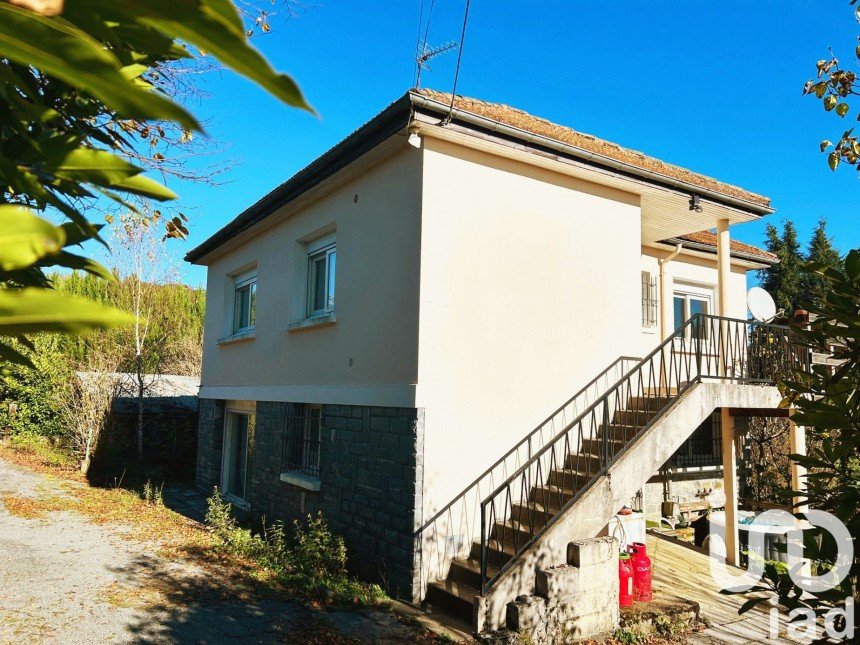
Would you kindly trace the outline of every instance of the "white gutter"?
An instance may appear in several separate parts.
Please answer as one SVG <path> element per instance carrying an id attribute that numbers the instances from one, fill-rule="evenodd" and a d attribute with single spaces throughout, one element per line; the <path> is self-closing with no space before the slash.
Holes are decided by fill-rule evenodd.
<path id="1" fill-rule="evenodd" d="M 681 252 L 683 248 L 683 243 L 678 243 L 673 251 L 665 258 L 658 259 L 661 306 L 661 321 L 660 325 L 661 333 L 661 340 L 667 339 L 672 330 L 669 327 L 668 304 L 669 300 L 668 291 L 666 283 L 665 265 L 675 259 Z"/>

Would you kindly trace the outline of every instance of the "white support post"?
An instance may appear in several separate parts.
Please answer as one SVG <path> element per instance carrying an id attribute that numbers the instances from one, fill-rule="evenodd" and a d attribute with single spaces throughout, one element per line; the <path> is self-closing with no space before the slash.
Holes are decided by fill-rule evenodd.
<path id="1" fill-rule="evenodd" d="M 730 416 L 728 408 L 722 406 L 721 411 L 722 443 L 723 485 L 725 497 L 725 531 L 726 561 L 729 565 L 738 566 L 739 562 L 738 528 L 737 513 L 738 502 L 737 487 L 737 474 L 735 428 L 734 417 Z"/>
<path id="2" fill-rule="evenodd" d="M 730 245 L 729 222 L 727 218 L 717 220 L 717 252 L 718 274 L 718 297 L 719 315 L 724 317 L 728 315 L 729 309 L 730 258 Z M 728 326 L 724 322 L 719 325 L 721 342 L 718 346 L 721 350 L 725 351 L 728 341 Z M 719 362 L 719 376 L 727 376 L 727 365 L 728 357 L 722 356 Z"/>
<path id="3" fill-rule="evenodd" d="M 789 416 L 789 427 L 790 449 L 792 454 L 806 455 L 805 427 L 797 425 Z M 792 490 L 805 492 L 806 488 L 806 468 L 791 460 L 791 480 Z M 808 509 L 808 505 L 800 502 L 806 498 L 799 496 L 794 496 L 793 501 L 794 507 L 793 512 L 798 513 L 805 513 Z"/>

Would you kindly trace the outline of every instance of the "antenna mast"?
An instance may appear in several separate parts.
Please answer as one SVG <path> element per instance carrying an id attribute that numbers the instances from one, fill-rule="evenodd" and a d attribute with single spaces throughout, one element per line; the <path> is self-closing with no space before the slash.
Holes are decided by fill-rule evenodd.
<path id="1" fill-rule="evenodd" d="M 416 54 L 415 59 L 417 71 L 416 82 L 416 87 L 420 89 L 421 73 L 424 69 L 430 70 L 429 62 L 434 59 L 459 47 L 458 43 L 451 41 L 439 46 L 434 47 L 430 47 L 426 40 L 419 44 Z"/>

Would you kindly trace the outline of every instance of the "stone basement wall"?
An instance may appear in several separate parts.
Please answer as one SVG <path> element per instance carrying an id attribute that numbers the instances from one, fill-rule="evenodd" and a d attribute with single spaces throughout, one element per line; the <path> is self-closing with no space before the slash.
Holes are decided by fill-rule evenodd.
<path id="1" fill-rule="evenodd" d="M 536 575 L 535 594 L 519 597 L 507 606 L 506 629 L 480 636 L 480 642 L 502 645 L 549 644 L 581 640 L 604 634 L 610 635 L 618 628 L 620 616 L 619 601 L 618 552 L 619 548 L 617 540 L 611 537 L 600 537 L 569 543 L 568 548 L 568 565 L 548 570 L 539 570 Z"/>
<path id="2" fill-rule="evenodd" d="M 333 532 L 343 537 L 348 550 L 348 566 L 358 577 L 380 583 L 391 596 L 419 601 L 419 552 L 415 545 L 414 532 L 421 523 L 423 479 L 423 409 L 335 405 L 322 405 L 322 426 L 320 491 L 311 491 L 279 480 L 286 468 L 284 455 L 285 421 L 293 403 L 257 401 L 253 447 L 249 452 L 249 513 L 270 522 L 282 520 L 288 523 L 321 511 Z M 208 403 L 201 402 L 201 439 L 198 454 L 198 486 L 210 489 L 218 480 L 210 463 L 216 463 L 220 472 L 220 446 L 204 437 L 209 431 Z M 223 433 L 223 413 L 216 432 Z"/>
<path id="3" fill-rule="evenodd" d="M 224 402 L 211 399 L 199 399 L 198 437 L 195 481 L 196 487 L 208 496 L 211 492 L 213 487 L 220 485 L 224 427 Z"/>

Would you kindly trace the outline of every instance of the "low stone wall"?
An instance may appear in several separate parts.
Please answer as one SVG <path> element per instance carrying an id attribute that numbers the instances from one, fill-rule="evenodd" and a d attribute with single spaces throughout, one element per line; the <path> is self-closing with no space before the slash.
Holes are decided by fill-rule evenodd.
<path id="1" fill-rule="evenodd" d="M 586 639 L 601 634 L 611 634 L 619 625 L 619 611 L 618 542 L 614 537 L 600 537 L 569 543 L 567 565 L 537 572 L 535 594 L 519 597 L 507 606 L 506 629 L 482 636 L 481 640 L 486 643 L 535 644 L 567 642 Z"/>

